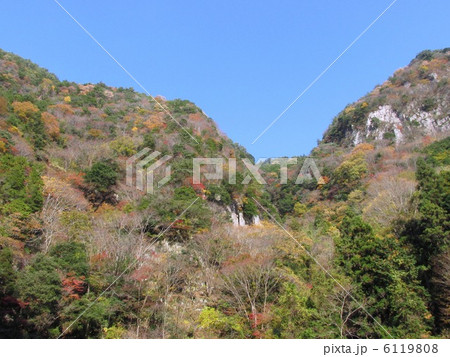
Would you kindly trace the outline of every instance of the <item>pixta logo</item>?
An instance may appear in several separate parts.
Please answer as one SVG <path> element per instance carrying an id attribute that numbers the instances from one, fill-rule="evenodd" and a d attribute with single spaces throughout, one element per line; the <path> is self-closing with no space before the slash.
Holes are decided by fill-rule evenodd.
<path id="1" fill-rule="evenodd" d="M 155 187 L 160 188 L 170 180 L 171 176 L 171 166 L 166 163 L 173 158 L 169 155 L 158 158 L 161 154 L 157 151 L 151 152 L 149 148 L 145 148 L 127 160 L 126 177 L 126 181 L 127 185 L 136 187 L 139 190 L 144 191 L 150 194 L 154 193 Z M 237 158 L 231 158 L 227 159 L 221 158 L 193 158 L 193 165 L 192 180 L 193 184 L 200 184 L 202 181 L 201 175 L 207 181 L 220 181 L 224 179 L 224 168 L 226 165 L 229 184 L 236 184 L 236 178 Z M 271 165 L 279 165 L 279 184 L 286 184 L 288 181 L 288 165 L 297 165 L 297 158 L 274 158 L 267 160 L 260 160 L 254 165 L 249 159 L 245 158 L 241 160 L 246 171 L 246 175 L 239 184 L 248 184 L 252 179 L 265 186 L 266 182 L 263 176 L 259 171 L 264 162 Z M 294 183 L 299 184 L 315 179 L 319 185 L 325 183 L 313 158 L 306 158 Z M 210 170 L 201 170 L 205 166 L 209 166 Z"/>
<path id="2" fill-rule="evenodd" d="M 173 157 L 169 155 L 166 155 L 158 159 L 157 158 L 162 154 L 157 151 L 151 152 L 149 155 L 150 150 L 149 148 L 145 148 L 131 157 L 126 162 L 126 184 L 129 186 L 134 186 L 139 190 L 144 191 L 150 194 L 154 193 L 156 175 L 159 179 L 156 184 L 159 189 L 170 180 L 171 174 L 171 166 L 165 164 Z M 161 175 L 161 170 L 164 173 Z"/>

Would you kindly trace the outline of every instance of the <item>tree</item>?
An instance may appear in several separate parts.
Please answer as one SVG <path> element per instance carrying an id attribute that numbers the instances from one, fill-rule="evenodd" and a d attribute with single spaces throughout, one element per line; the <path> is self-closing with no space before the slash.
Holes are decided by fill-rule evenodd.
<path id="1" fill-rule="evenodd" d="M 335 175 L 333 182 L 339 186 L 344 193 L 348 193 L 357 187 L 362 179 L 368 171 L 367 163 L 362 153 L 354 153 L 351 157 L 344 161 L 336 168 Z"/>
<path id="2" fill-rule="evenodd" d="M 87 184 L 92 184 L 95 189 L 101 192 L 108 192 L 112 186 L 116 184 L 118 177 L 118 165 L 114 162 L 110 160 L 103 160 L 97 162 L 93 164 L 91 168 L 87 170 L 84 179 Z"/>
<path id="3" fill-rule="evenodd" d="M 61 281 L 57 271 L 57 266 L 51 258 L 41 254 L 37 254 L 30 265 L 25 268 L 19 275 L 17 283 L 20 296 L 27 304 L 25 314 L 32 325 L 31 334 L 38 332 L 38 336 L 44 336 L 48 334 L 50 328 L 56 324 L 58 313 L 58 304 L 61 297 Z"/>
<path id="4" fill-rule="evenodd" d="M 341 236 L 337 242 L 337 263 L 343 270 L 345 274 L 353 279 L 358 289 L 354 296 L 360 299 L 366 296 L 368 304 L 367 310 L 373 315 L 392 327 L 398 336 L 405 337 L 418 337 L 429 332 L 429 323 L 426 318 L 428 312 L 426 306 L 426 293 L 420 285 L 418 277 L 419 271 L 411 250 L 401 244 L 399 240 L 392 236 L 384 239 L 376 234 L 371 226 L 360 217 L 349 212 L 340 225 Z"/>
<path id="5" fill-rule="evenodd" d="M 67 273 L 72 272 L 79 276 L 87 276 L 89 271 L 88 259 L 87 258 L 86 248 L 83 243 L 75 242 L 65 242 L 55 245 L 50 251 L 50 256 L 54 258 L 55 261 L 59 268 Z"/>
<path id="6" fill-rule="evenodd" d="M 17 294 L 16 281 L 17 275 L 13 265 L 13 251 L 9 248 L 0 248 L 0 336 L 3 338 L 22 338 L 23 334 L 22 333 L 26 322 L 20 314 L 21 310 L 26 307 L 25 305 L 21 300 L 17 299 Z"/>
<path id="7" fill-rule="evenodd" d="M 0 203 L 3 207 L 0 206 L 0 213 L 9 214 L 17 212 L 25 216 L 38 211 L 42 208 L 43 202 L 43 193 L 42 195 L 43 183 L 38 168 L 23 157 L 18 157 L 7 154 L 0 156 Z"/>
<path id="8" fill-rule="evenodd" d="M 450 238 L 450 172 L 445 170 L 438 173 L 424 159 L 418 159 L 416 177 L 418 181 L 418 193 L 417 191 L 419 217 L 411 219 L 405 224 L 404 239 L 412 247 L 418 264 L 421 268 L 421 276 L 422 284 L 432 296 L 432 311 L 435 317 L 435 327 L 438 332 L 449 328 L 450 315 L 446 301 L 445 293 L 449 288 L 445 270 L 442 266 L 442 262 L 448 254 Z"/>
<path id="9" fill-rule="evenodd" d="M 16 273 L 13 267 L 13 254 L 11 248 L 2 248 L 0 251 L 0 298 L 6 295 L 11 295 L 14 291 L 14 284 L 16 277 Z"/>
<path id="10" fill-rule="evenodd" d="M 121 137 L 113 141 L 111 141 L 109 145 L 114 152 L 118 155 L 125 156 L 131 156 L 135 154 L 136 153 L 135 146 L 135 145 L 131 138 L 127 137 Z"/>
<path id="11" fill-rule="evenodd" d="M 37 107 L 32 103 L 28 101 L 22 102 L 18 102 L 16 101 L 12 103 L 13 110 L 22 120 L 26 121 L 30 120 L 33 116 L 35 114 L 39 112 L 39 108 Z"/>
<path id="12" fill-rule="evenodd" d="M 94 203 L 95 207 L 97 208 L 104 202 L 115 202 L 113 187 L 116 183 L 119 177 L 118 170 L 118 166 L 113 160 L 102 160 L 94 163 L 91 168 L 86 171 L 84 178 L 84 180 L 88 185 L 87 195 L 89 200 Z"/>
<path id="13" fill-rule="evenodd" d="M 95 301 L 95 296 L 91 294 L 87 294 L 78 300 L 75 300 L 63 308 L 61 312 L 61 325 L 62 331 L 66 331 L 64 336 L 71 338 L 86 338 L 99 337 L 104 328 L 108 328 L 111 321 L 120 321 L 119 313 L 120 309 L 120 303 L 116 298 L 104 297 Z"/>
<path id="14" fill-rule="evenodd" d="M 55 116 L 47 112 L 43 112 L 41 116 L 47 133 L 51 138 L 55 140 L 59 138 L 60 132 L 59 122 Z"/>

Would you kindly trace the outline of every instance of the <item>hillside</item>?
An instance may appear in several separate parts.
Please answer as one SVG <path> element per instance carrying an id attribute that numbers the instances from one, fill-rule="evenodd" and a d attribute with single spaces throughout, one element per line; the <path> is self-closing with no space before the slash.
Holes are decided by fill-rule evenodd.
<path id="1" fill-rule="evenodd" d="M 398 70 L 383 84 L 376 86 L 374 90 L 356 102 L 349 105 L 335 118 L 322 139 L 326 143 L 351 144 L 355 145 L 366 142 L 385 140 L 387 142 L 404 143 L 425 135 L 433 135 L 440 132 L 446 132 L 450 130 L 449 114 L 450 110 L 448 76 L 449 78 L 450 67 L 448 63 L 450 59 L 450 49 L 432 51 L 427 50 L 422 52 L 407 66 Z"/>
<path id="2" fill-rule="evenodd" d="M 388 81 L 340 112 L 311 154 L 322 176 L 319 181 L 312 178 L 296 182 L 306 157 L 297 157 L 297 163 L 287 166 L 287 183 L 281 183 L 280 164 L 265 162 L 260 170 L 267 185 L 256 182 L 248 168 L 254 161 L 244 148 L 233 142 L 194 103 L 179 99 L 152 98 L 130 89 L 62 81 L 48 71 L 14 54 L 0 51 L 0 337 L 31 338 L 409 338 L 449 337 L 450 253 L 450 166 L 448 50 L 423 51 L 405 68 L 396 72 Z M 127 160 L 145 147 L 170 158 L 171 179 L 152 194 L 138 188 L 137 179 L 127 180 Z M 215 173 L 213 166 L 202 166 L 201 183 L 192 178 L 194 157 L 215 157 L 223 160 L 224 178 L 208 180 L 205 175 Z M 230 179 L 236 161 L 235 183 Z M 143 168 L 156 162 L 150 159 Z"/>

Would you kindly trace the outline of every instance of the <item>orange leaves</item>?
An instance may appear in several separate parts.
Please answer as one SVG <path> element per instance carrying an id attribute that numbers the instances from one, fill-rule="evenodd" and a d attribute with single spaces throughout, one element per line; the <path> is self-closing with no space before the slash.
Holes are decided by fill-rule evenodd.
<path id="1" fill-rule="evenodd" d="M 150 116 L 148 120 L 147 120 L 143 123 L 145 127 L 146 127 L 150 130 L 161 128 L 166 126 L 165 125 L 163 118 L 164 118 L 164 113 L 157 113 L 159 114 L 154 114 Z"/>
<path id="2" fill-rule="evenodd" d="M 67 177 L 70 183 L 77 187 L 84 187 L 84 182 L 83 178 L 84 174 L 82 173 L 72 173 L 68 175 L 67 176 Z"/>
<path id="3" fill-rule="evenodd" d="M 42 119 L 44 123 L 47 134 L 54 139 L 58 138 L 60 134 L 60 130 L 59 125 L 57 118 L 53 115 L 47 112 L 43 112 L 45 113 L 42 113 Z"/>
<path id="4" fill-rule="evenodd" d="M 28 101 L 22 102 L 18 102 L 16 101 L 12 103 L 12 106 L 14 111 L 21 119 L 26 120 L 30 119 L 30 117 L 34 114 L 39 112 L 39 109 L 32 103 Z"/>
<path id="5" fill-rule="evenodd" d="M 197 112 L 198 113 L 190 114 L 189 115 L 189 120 L 192 121 L 197 122 L 202 121 L 203 117 L 201 113 Z"/>
<path id="6" fill-rule="evenodd" d="M 66 104 L 57 104 L 49 106 L 49 109 L 53 109 L 56 112 L 65 115 L 72 115 L 74 114 L 74 110 L 73 109 L 70 105 Z"/>
<path id="7" fill-rule="evenodd" d="M 364 143 L 357 145 L 352 151 L 352 155 L 355 154 L 365 154 L 374 150 L 374 146 L 371 144 L 365 143 Z"/>
<path id="8" fill-rule="evenodd" d="M 102 131 L 98 129 L 92 129 L 94 128 L 90 129 L 89 129 L 88 133 L 88 137 L 91 138 L 102 138 L 104 135 Z"/>
<path id="9" fill-rule="evenodd" d="M 83 85 L 79 84 L 78 86 L 80 90 L 80 94 L 83 95 L 85 95 L 94 89 L 95 86 L 93 84 L 89 84 Z"/>

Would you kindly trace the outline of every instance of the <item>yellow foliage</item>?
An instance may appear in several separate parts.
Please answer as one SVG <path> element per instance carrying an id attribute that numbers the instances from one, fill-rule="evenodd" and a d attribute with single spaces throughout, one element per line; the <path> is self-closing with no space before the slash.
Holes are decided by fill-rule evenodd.
<path id="1" fill-rule="evenodd" d="M 70 185 L 59 179 L 58 178 L 46 176 L 42 176 L 43 181 L 44 185 L 44 192 L 46 195 L 50 195 L 55 197 L 59 197 L 64 195 L 70 188 Z"/>
<path id="2" fill-rule="evenodd" d="M 71 97 L 70 96 L 66 96 L 65 98 L 64 96 L 64 102 L 69 103 L 71 102 Z"/>
<path id="3" fill-rule="evenodd" d="M 10 133 L 22 136 L 22 132 L 15 126 L 11 126 L 8 128 L 8 132 L 10 132 Z"/>
<path id="4" fill-rule="evenodd" d="M 148 109 L 142 108 L 139 107 L 138 109 L 138 113 L 141 115 L 147 115 L 151 113 Z"/>
<path id="5" fill-rule="evenodd" d="M 52 91 L 54 90 L 54 86 L 52 81 L 48 78 L 44 78 L 41 83 L 40 86 L 44 91 L 49 92 L 50 90 Z"/>
<path id="6" fill-rule="evenodd" d="M 7 148 L 5 142 L 1 140 L 0 141 L 0 153 L 5 153 L 7 152 Z"/>
<path id="7" fill-rule="evenodd" d="M 347 114 L 353 111 L 354 110 L 356 109 L 352 106 L 347 106 L 349 107 L 345 108 L 344 113 Z"/>
<path id="8" fill-rule="evenodd" d="M 137 127 L 133 127 L 132 130 L 133 132 L 137 132 L 138 130 L 138 128 Z"/>
<path id="9" fill-rule="evenodd" d="M 103 132 L 101 130 L 97 129 L 89 129 L 88 134 L 89 137 L 94 138 L 102 137 L 103 136 Z"/>
<path id="10" fill-rule="evenodd" d="M 340 233 L 339 229 L 334 226 L 332 226 L 327 230 L 327 234 L 334 238 L 335 238 L 335 239 L 340 237 Z"/>
<path id="11" fill-rule="evenodd" d="M 39 112 L 39 109 L 32 103 L 28 101 L 22 102 L 18 102 L 16 101 L 12 103 L 12 105 L 14 112 L 15 113 L 22 119 L 27 120 L 34 114 Z"/>

